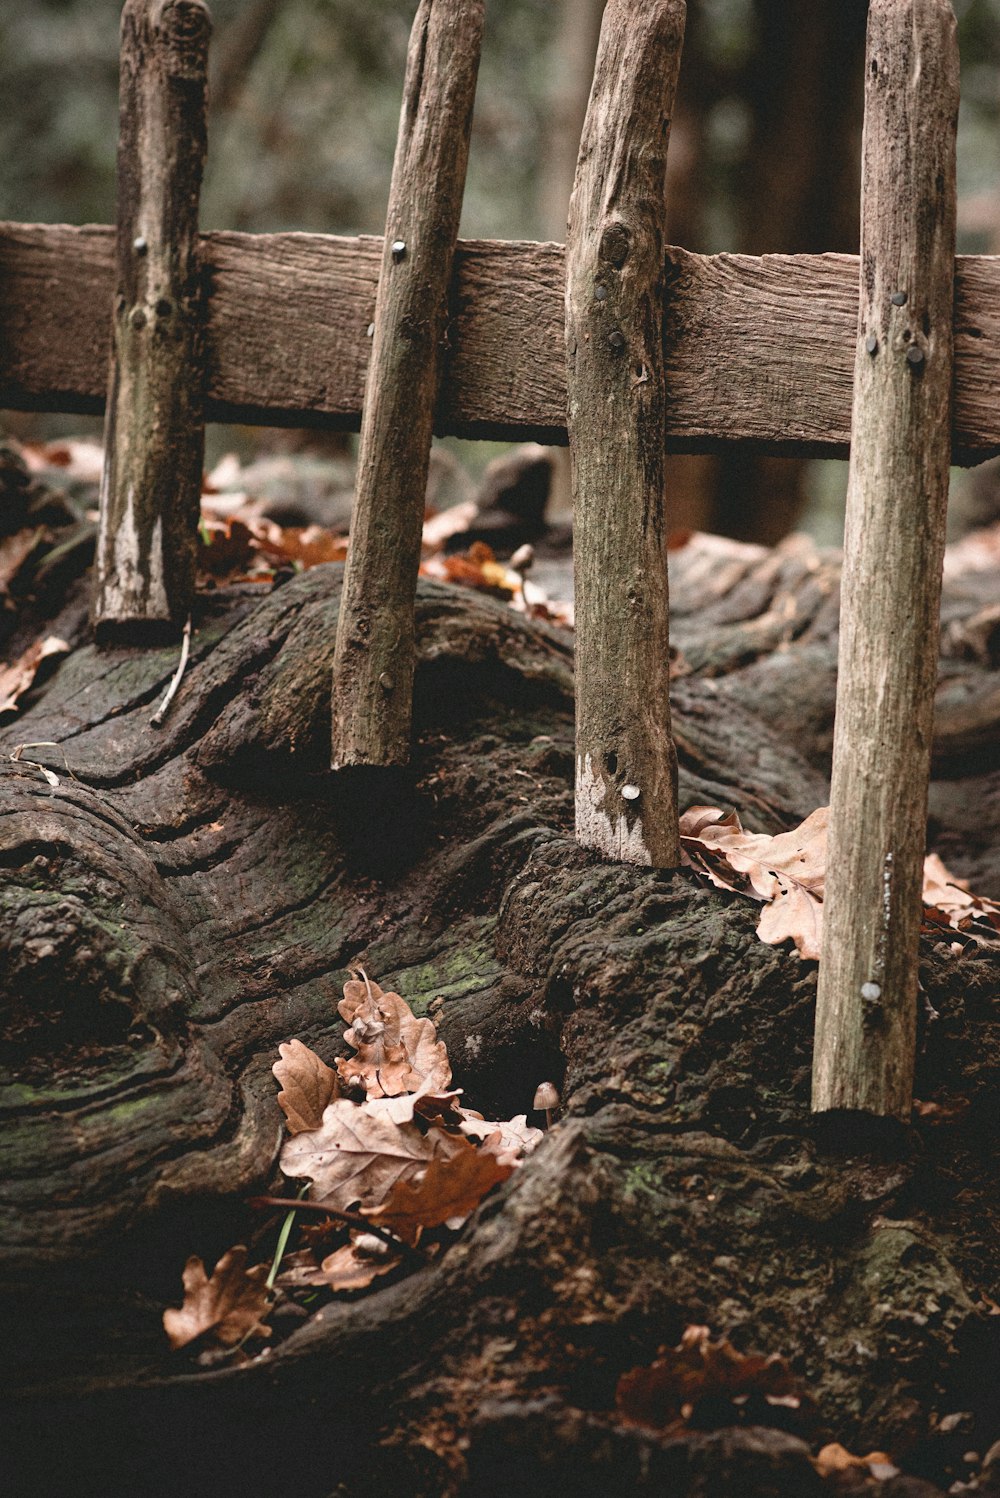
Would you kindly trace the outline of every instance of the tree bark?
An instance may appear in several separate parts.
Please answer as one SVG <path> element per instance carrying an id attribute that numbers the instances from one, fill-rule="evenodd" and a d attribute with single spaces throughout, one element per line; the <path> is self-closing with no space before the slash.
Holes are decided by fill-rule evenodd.
<path id="1" fill-rule="evenodd" d="M 483 0 L 421 0 L 411 37 L 366 386 L 351 537 L 333 673 L 332 767 L 405 764 L 409 760 L 414 649 L 413 603 L 419 560 L 430 450 L 442 368 L 452 266 L 461 212 L 484 16 Z"/>
<path id="2" fill-rule="evenodd" d="M 94 620 L 99 632 L 178 629 L 193 602 L 204 433 L 204 309 L 198 248 L 198 204 L 206 149 L 205 98 L 210 18 L 202 0 L 129 0 L 122 15 L 120 130 L 118 157 L 117 279 L 114 308 L 114 342 L 107 410 Z"/>
<path id="3" fill-rule="evenodd" d="M 147 722 L 175 665 L 176 650 L 98 651 L 85 643 L 85 609 L 67 602 L 50 627 L 77 646 L 0 735 L 0 1045 L 4 1056 L 0 1254 L 8 1485 L 17 1496 L 77 1492 L 235 1497 L 264 1488 L 310 1498 L 371 1498 L 392 1488 L 426 1498 L 628 1492 L 692 1498 L 824 1498 L 808 1453 L 829 1436 L 858 1452 L 879 1449 L 946 1489 L 965 1454 L 998 1438 L 992 1395 L 1000 1369 L 982 1297 L 995 1295 L 998 1078 L 993 1045 L 1000 971 L 997 953 L 922 951 L 921 981 L 938 1018 L 923 1027 L 917 1096 L 935 1104 L 912 1152 L 842 1159 L 814 1147 L 808 1117 L 815 967 L 755 939 L 758 906 L 679 874 L 601 862 L 574 845 L 572 639 L 476 595 L 422 582 L 418 590 L 414 760 L 407 780 L 361 800 L 328 771 L 329 685 L 341 569 L 321 566 L 268 593 L 240 586 L 200 599 L 189 669 L 161 730 Z M 330 1062 L 345 1049 L 335 1006 L 352 961 L 435 1017 L 466 1100 L 493 1118 L 526 1111 L 540 1079 L 560 1085 L 564 1119 L 437 1264 L 359 1298 L 331 1301 L 251 1364 L 207 1371 L 165 1347 L 160 1320 L 192 1252 L 210 1264 L 238 1241 L 263 1263 L 275 1243 L 243 1201 L 268 1187 L 281 1122 L 270 1068 L 278 1043 L 298 1035 Z M 773 552 L 704 538 L 670 554 L 680 804 L 735 805 L 755 831 L 792 827 L 827 797 L 836 667 L 838 559 L 796 541 Z M 996 597 L 997 570 L 951 570 L 942 626 L 942 682 L 931 805 L 935 849 L 980 892 L 1000 898 L 1000 660 L 977 624 Z M 613 1414 L 617 1377 L 677 1340 L 687 1321 L 790 1360 L 821 1412 L 807 1437 L 748 1424 L 670 1434 L 625 1425 Z M 10 752 L 49 739 L 29 752 L 60 777 L 56 788 Z M 940 1409 L 968 1412 L 973 1426 L 941 1433 Z"/>
<path id="4" fill-rule="evenodd" d="M 577 632 L 576 829 L 580 843 L 615 859 L 670 868 L 679 862 L 676 790 L 677 763 L 670 730 L 668 605 L 664 471 L 666 389 L 663 352 L 664 278 L 663 214 L 667 148 L 684 31 L 684 0 L 611 0 L 606 10 L 570 211 L 566 282 L 568 421 L 573 472 L 575 587 Z"/>
<path id="5" fill-rule="evenodd" d="M 956 164 L 959 71 L 955 17 L 947 0 L 873 0 L 869 15 L 862 213 L 862 267 L 847 515 L 837 718 L 831 799 L 830 863 L 817 1013 L 813 1103 L 815 1111 L 846 1109 L 909 1120 L 912 1099 L 922 878 L 937 666 L 938 615 L 948 496 L 952 411 Z"/>

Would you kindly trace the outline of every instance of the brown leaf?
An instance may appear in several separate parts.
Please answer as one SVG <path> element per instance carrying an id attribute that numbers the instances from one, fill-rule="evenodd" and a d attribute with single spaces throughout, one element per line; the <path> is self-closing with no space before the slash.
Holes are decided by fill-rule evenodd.
<path id="1" fill-rule="evenodd" d="M 825 873 L 828 808 L 817 808 L 797 829 L 775 836 L 745 832 L 736 813 L 725 816 L 715 808 L 693 807 L 681 817 L 681 847 L 690 857 L 693 852 L 714 882 L 768 902 L 758 925 L 758 937 L 771 945 L 791 939 L 803 958 L 818 960 L 819 954 Z M 731 883 L 720 863 L 744 877 L 745 884 Z"/>
<path id="2" fill-rule="evenodd" d="M 460 1150 L 445 1158 L 435 1158 L 416 1184 L 400 1179 L 380 1208 L 363 1209 L 373 1222 L 387 1229 L 408 1243 L 416 1244 L 424 1228 L 429 1229 L 446 1224 L 456 1226 L 470 1214 L 489 1191 L 512 1174 L 515 1166 L 462 1140 Z"/>
<path id="3" fill-rule="evenodd" d="M 448 1156 L 467 1146 L 462 1138 L 434 1128 L 425 1135 L 414 1122 L 398 1124 L 369 1104 L 359 1105 L 347 1099 L 336 1100 L 325 1109 L 321 1128 L 290 1137 L 281 1149 L 280 1166 L 287 1177 L 309 1179 L 313 1184 L 312 1197 L 344 1211 L 358 1203 L 371 1207 L 380 1205 L 399 1181 L 416 1179 L 436 1156 Z"/>
<path id="4" fill-rule="evenodd" d="M 342 1246 L 322 1260 L 322 1264 L 312 1270 L 297 1270 L 287 1280 L 288 1286 L 325 1286 L 334 1291 L 353 1291 L 367 1289 L 376 1278 L 384 1275 L 399 1267 L 402 1256 L 384 1242 L 371 1235 L 354 1233 L 349 1243 Z M 283 1275 L 278 1282 L 287 1283 Z"/>
<path id="5" fill-rule="evenodd" d="M 268 1272 L 267 1265 L 259 1265 L 247 1270 L 247 1248 L 238 1245 L 222 1256 L 209 1280 L 200 1258 L 190 1257 L 183 1272 L 184 1300 L 181 1309 L 169 1308 L 163 1312 L 163 1324 L 172 1347 L 176 1350 L 210 1332 L 214 1343 L 224 1347 L 233 1347 L 252 1334 L 261 1337 L 270 1336 L 270 1330 L 262 1324 L 269 1307 L 269 1293 L 265 1284 Z"/>
<path id="6" fill-rule="evenodd" d="M 346 537 L 318 525 L 303 527 L 282 527 L 269 520 L 256 520 L 252 526 L 256 547 L 272 560 L 297 563 L 306 569 L 328 562 L 343 562 L 347 557 L 348 542 Z"/>
<path id="7" fill-rule="evenodd" d="M 854 1456 L 844 1447 L 838 1443 L 829 1443 L 820 1449 L 816 1457 L 812 1459 L 814 1466 L 821 1477 L 826 1478 L 838 1473 L 853 1469 L 867 1469 L 870 1474 L 883 1478 L 896 1475 L 898 1469 L 894 1467 L 889 1456 L 881 1452 L 872 1452 L 863 1457 Z"/>
<path id="8" fill-rule="evenodd" d="M 753 1395 L 758 1397 L 754 1411 L 754 1423 L 766 1423 L 767 1404 L 798 1407 L 804 1400 L 784 1359 L 760 1354 L 742 1355 L 725 1339 L 712 1343 L 707 1326 L 688 1326 L 677 1348 L 663 1350 L 651 1366 L 636 1368 L 620 1376 L 615 1405 L 625 1422 L 662 1429 L 688 1425 L 698 1429 L 699 1401 L 712 1400 L 712 1421 L 719 1424 L 719 1399 L 727 1399 L 733 1403 L 733 1424 L 740 1418 L 740 1405 Z"/>
<path id="9" fill-rule="evenodd" d="M 444 1092 L 452 1077 L 445 1044 L 437 1039 L 435 1026 L 428 1018 L 417 1019 L 399 994 L 385 992 L 365 974 L 344 984 L 344 997 L 338 1006 L 340 1015 L 350 1025 L 344 1037 L 357 1052 L 355 1057 L 337 1061 L 338 1072 L 345 1085 L 364 1087 L 368 1098 L 395 1097 L 405 1093 Z"/>
<path id="10" fill-rule="evenodd" d="M 924 861 L 923 890 L 924 917 L 926 921 L 960 931 L 983 944 L 992 944 L 996 932 L 1000 932 L 1000 903 L 970 893 L 968 882 L 951 875 L 937 854 L 929 854 Z"/>
<path id="11" fill-rule="evenodd" d="M 318 1128 L 322 1123 L 323 1113 L 328 1104 L 340 1095 L 336 1073 L 322 1061 L 319 1056 L 298 1039 L 278 1045 L 281 1060 L 272 1065 L 272 1072 L 283 1089 L 278 1096 L 278 1101 L 286 1115 L 289 1134 L 297 1134 Z"/>
<path id="12" fill-rule="evenodd" d="M 481 1149 L 502 1159 L 516 1159 L 532 1151 L 544 1138 L 543 1131 L 528 1125 L 526 1114 L 518 1115 L 508 1121 L 490 1121 L 469 1110 L 458 1109 L 462 1117 L 460 1127 L 463 1134 L 481 1141 Z"/>
<path id="13" fill-rule="evenodd" d="M 63 640 L 54 636 L 48 636 L 29 647 L 13 665 L 0 668 L 0 713 L 16 711 L 19 699 L 31 687 L 42 661 L 51 656 L 68 652 L 70 646 Z"/>

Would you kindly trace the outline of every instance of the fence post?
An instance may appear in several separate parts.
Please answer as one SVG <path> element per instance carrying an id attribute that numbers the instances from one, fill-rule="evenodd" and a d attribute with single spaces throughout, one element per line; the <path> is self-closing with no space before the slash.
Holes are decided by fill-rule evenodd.
<path id="1" fill-rule="evenodd" d="M 404 764 L 409 758 L 414 650 L 414 602 L 431 440 L 443 361 L 448 292 L 461 211 L 483 26 L 484 0 L 421 0 L 411 34 L 365 393 L 355 502 L 338 624 L 333 675 L 332 767 Z"/>
<path id="2" fill-rule="evenodd" d="M 861 283 L 845 545 L 829 847 L 813 1070 L 813 1110 L 851 1110 L 908 1121 L 912 1102 L 921 895 L 930 753 L 938 655 L 939 608 L 952 430 L 953 317 L 956 211 L 955 151 L 959 82 L 955 20 L 948 0 L 872 0 L 868 22 L 862 201 Z"/>
<path id="3" fill-rule="evenodd" d="M 139 628 L 157 632 L 182 624 L 193 599 L 204 435 L 203 301 L 198 253 L 198 204 L 206 147 L 205 96 L 210 17 L 202 0 L 128 0 L 122 13 L 116 272 L 112 359 L 105 427 L 105 455 L 101 494 L 94 618 L 98 635 Z"/>
<path id="4" fill-rule="evenodd" d="M 665 173 L 669 132 L 687 12 L 683 0 L 608 0 L 570 208 L 567 250 L 566 329 L 568 364 L 568 420 L 573 471 L 576 622 L 576 830 L 578 841 L 616 860 L 667 867 L 679 863 L 676 752 L 672 740 L 669 709 L 668 600 L 664 510 L 665 391 L 663 341 Z"/>

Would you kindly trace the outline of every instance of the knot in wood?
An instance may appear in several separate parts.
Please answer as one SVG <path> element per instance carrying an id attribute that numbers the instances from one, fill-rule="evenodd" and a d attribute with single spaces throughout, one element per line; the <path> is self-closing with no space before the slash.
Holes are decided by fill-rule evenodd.
<path id="1" fill-rule="evenodd" d="M 196 77 L 205 73 L 207 62 L 207 50 L 212 27 L 209 12 L 202 0 L 161 0 L 152 17 L 154 34 L 164 49 L 169 71 L 178 76 Z"/>
<path id="2" fill-rule="evenodd" d="M 599 259 L 617 268 L 621 268 L 628 258 L 631 242 L 631 233 L 624 223 L 614 223 L 605 228 L 601 237 L 599 249 Z"/>

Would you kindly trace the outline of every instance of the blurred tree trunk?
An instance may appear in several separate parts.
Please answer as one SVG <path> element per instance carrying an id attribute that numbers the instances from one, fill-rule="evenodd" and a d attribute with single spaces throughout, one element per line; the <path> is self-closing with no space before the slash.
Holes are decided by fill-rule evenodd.
<path id="1" fill-rule="evenodd" d="M 755 0 L 757 45 L 746 74 L 744 96 L 753 120 L 747 168 L 740 176 L 745 188 L 740 249 L 753 254 L 782 253 L 857 252 L 859 233 L 859 175 L 863 69 L 867 0 L 816 0 L 805 6 L 790 0 Z M 712 528 L 734 537 L 772 544 L 793 527 L 804 500 L 804 462 L 796 460 L 746 456 L 736 452 L 720 460 Z"/>

